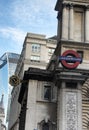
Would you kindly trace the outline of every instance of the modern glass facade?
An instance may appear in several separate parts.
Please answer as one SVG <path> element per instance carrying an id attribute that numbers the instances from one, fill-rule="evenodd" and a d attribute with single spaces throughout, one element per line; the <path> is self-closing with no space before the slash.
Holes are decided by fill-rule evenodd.
<path id="1" fill-rule="evenodd" d="M 19 54 L 11 53 L 6 53 L 1 57 L 0 58 L 0 97 L 1 97 L 3 93 L 4 95 L 4 101 L 5 115 L 5 120 L 6 118 L 8 122 L 9 116 L 10 105 L 11 97 L 11 92 L 13 87 L 9 84 L 9 77 L 14 74 L 16 67 L 19 57 Z"/>

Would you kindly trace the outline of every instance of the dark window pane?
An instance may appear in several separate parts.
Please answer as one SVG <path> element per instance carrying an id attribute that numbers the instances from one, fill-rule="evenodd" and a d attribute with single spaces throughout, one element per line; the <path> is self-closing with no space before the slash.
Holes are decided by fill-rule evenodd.
<path id="1" fill-rule="evenodd" d="M 51 86 L 44 86 L 44 99 L 49 100 L 51 97 Z"/>
<path id="2" fill-rule="evenodd" d="M 82 59 L 83 57 L 83 51 L 77 51 L 77 52 Z"/>
<path id="3" fill-rule="evenodd" d="M 77 83 L 75 82 L 66 82 L 66 88 L 76 89 L 77 87 Z"/>

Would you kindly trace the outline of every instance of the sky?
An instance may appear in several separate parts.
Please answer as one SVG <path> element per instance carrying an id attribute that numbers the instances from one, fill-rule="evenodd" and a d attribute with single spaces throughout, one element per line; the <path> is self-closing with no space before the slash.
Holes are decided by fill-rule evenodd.
<path id="1" fill-rule="evenodd" d="M 57 12 L 54 10 L 56 3 L 57 0 L 20 0 L 0 0 L 0 56 L 1 56 L 6 52 L 11 52 L 20 54 L 22 49 L 22 47 L 25 37 L 28 31 L 30 33 L 34 33 L 43 34 L 47 36 L 45 37 L 50 37 L 56 35 L 57 31 Z"/>

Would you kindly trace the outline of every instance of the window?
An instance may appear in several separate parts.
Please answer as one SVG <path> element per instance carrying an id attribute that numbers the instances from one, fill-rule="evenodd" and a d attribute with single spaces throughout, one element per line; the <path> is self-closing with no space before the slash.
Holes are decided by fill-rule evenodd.
<path id="1" fill-rule="evenodd" d="M 40 56 L 36 56 L 32 55 L 31 57 L 31 61 L 38 62 L 40 62 Z"/>
<path id="2" fill-rule="evenodd" d="M 83 57 L 83 51 L 77 51 L 77 52 L 82 59 Z"/>
<path id="3" fill-rule="evenodd" d="M 49 54 L 53 54 L 54 50 L 53 48 L 49 48 L 48 50 Z"/>
<path id="4" fill-rule="evenodd" d="M 81 61 L 80 63 L 82 63 L 83 59 L 83 51 L 77 51 L 77 52 L 82 60 Z"/>
<path id="5" fill-rule="evenodd" d="M 44 99 L 46 100 L 50 100 L 51 98 L 51 86 L 45 85 L 44 88 Z"/>
<path id="6" fill-rule="evenodd" d="M 47 101 L 56 102 L 57 96 L 57 87 L 53 84 L 50 82 L 44 82 L 43 84 L 42 95 L 42 99 Z"/>
<path id="7" fill-rule="evenodd" d="M 40 52 L 41 45 L 39 44 L 32 44 L 32 52 Z"/>

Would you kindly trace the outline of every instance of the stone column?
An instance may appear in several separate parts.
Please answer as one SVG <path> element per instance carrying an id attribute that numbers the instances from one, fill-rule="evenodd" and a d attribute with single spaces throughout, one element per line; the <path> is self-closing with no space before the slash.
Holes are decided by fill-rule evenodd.
<path id="1" fill-rule="evenodd" d="M 86 9 L 85 14 L 85 42 L 89 42 L 89 5 Z"/>
<path id="2" fill-rule="evenodd" d="M 74 18 L 73 5 L 70 5 L 70 13 L 69 24 L 70 22 L 69 29 L 69 40 L 73 40 L 74 38 Z"/>
<path id="3" fill-rule="evenodd" d="M 68 15 L 66 7 L 66 4 L 63 5 L 62 20 L 62 39 L 64 39 L 68 40 Z"/>

